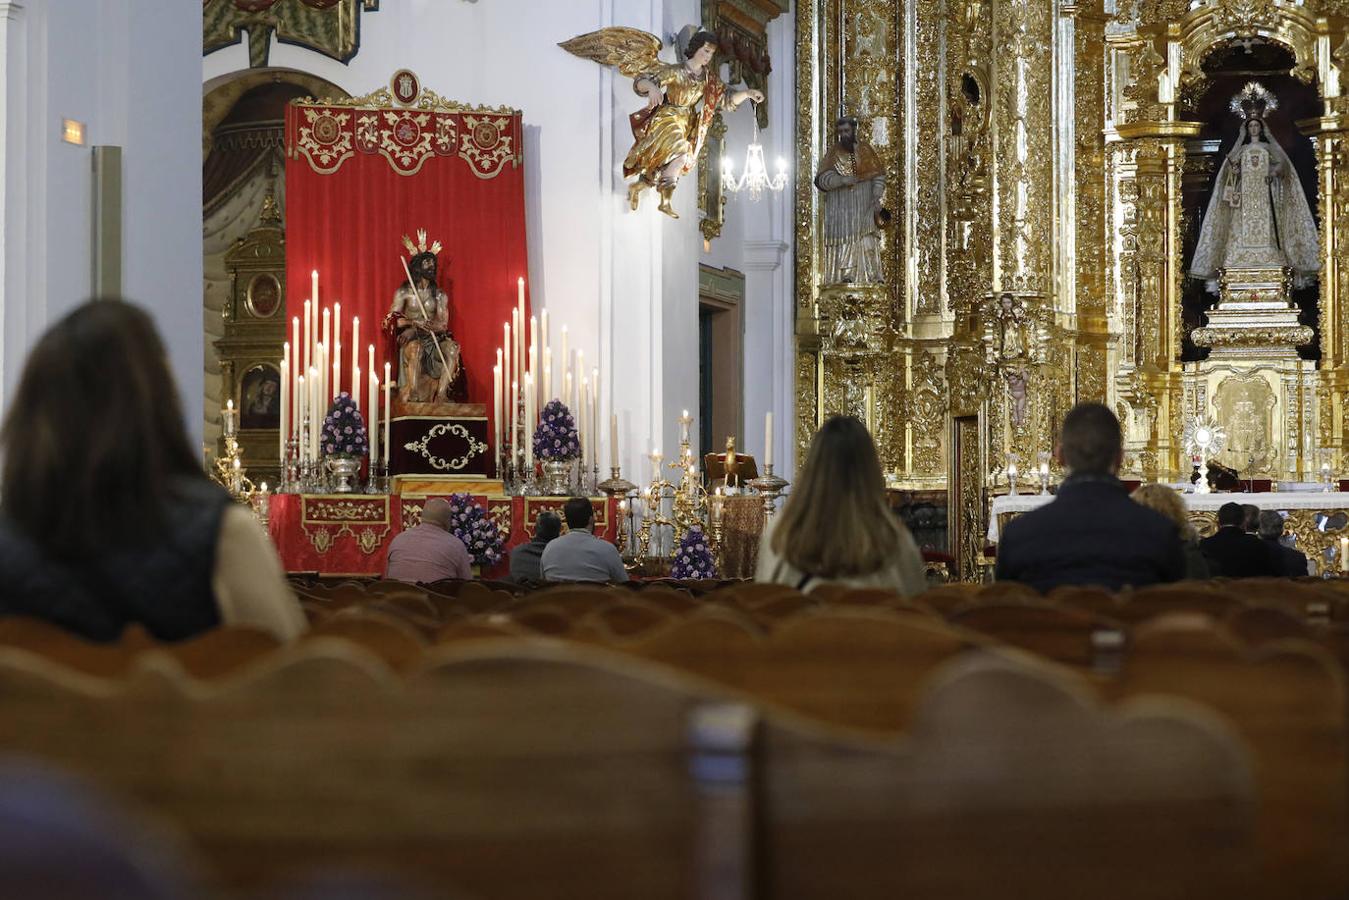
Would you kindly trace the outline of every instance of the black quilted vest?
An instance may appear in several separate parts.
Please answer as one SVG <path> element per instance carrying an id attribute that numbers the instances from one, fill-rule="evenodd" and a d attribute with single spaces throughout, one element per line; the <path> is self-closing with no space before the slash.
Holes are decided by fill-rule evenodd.
<path id="1" fill-rule="evenodd" d="M 221 519 L 231 500 L 222 489 L 202 479 L 184 480 L 176 488 L 165 531 L 141 544 L 113 548 L 78 561 L 55 560 L 0 514 L 0 615 L 22 615 L 46 620 L 94 641 L 115 641 L 128 624 L 139 623 L 158 640 L 177 641 L 192 637 L 221 624 L 212 582 Z"/>

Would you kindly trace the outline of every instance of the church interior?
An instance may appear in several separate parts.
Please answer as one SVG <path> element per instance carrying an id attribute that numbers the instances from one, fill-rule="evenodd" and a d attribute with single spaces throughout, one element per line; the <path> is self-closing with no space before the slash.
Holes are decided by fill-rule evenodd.
<path id="1" fill-rule="evenodd" d="M 0 894 L 60 898 L 920 898 L 1349 898 L 1349 186 L 1349 1 L 1335 0 L 189 0 L 0 0 L 0 834 Z"/>

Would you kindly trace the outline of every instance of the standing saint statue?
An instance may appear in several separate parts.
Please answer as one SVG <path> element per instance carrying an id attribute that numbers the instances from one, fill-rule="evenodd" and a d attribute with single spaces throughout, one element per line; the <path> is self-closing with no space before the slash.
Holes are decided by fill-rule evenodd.
<path id="1" fill-rule="evenodd" d="M 413 255 L 407 266 L 412 282 L 404 281 L 396 291 L 389 311 L 384 321 L 385 328 L 396 340 L 400 362 L 397 382 L 399 399 L 403 402 L 446 402 L 462 391 L 464 378 L 460 358 L 460 348 L 450 332 L 448 324 L 449 295 L 437 285 L 439 241 L 427 247 L 425 231 L 418 231 L 418 245 L 405 236 L 404 243 Z"/>
<path id="2" fill-rule="evenodd" d="M 624 177 L 637 177 L 627 190 L 631 209 L 637 210 L 642 192 L 653 187 L 660 196 L 659 210 L 674 218 L 680 218 L 670 203 L 679 179 L 694 169 L 710 125 L 719 110 L 737 108 L 747 99 L 762 103 L 765 95 L 754 88 L 728 93 L 712 60 L 718 48 L 718 36 L 705 30 L 694 31 L 683 49 L 684 62 L 668 64 L 658 59 L 662 41 L 653 35 L 633 28 L 611 27 L 570 39 L 558 45 L 570 53 L 605 65 L 616 66 L 621 74 L 634 79 L 634 91 L 647 99 L 647 106 L 629 117 L 635 142 L 624 160 Z"/>
<path id="3" fill-rule="evenodd" d="M 836 144 L 825 157 L 815 178 L 815 186 L 824 193 L 824 255 L 823 280 L 825 284 L 880 283 L 883 279 L 881 230 L 891 217 L 881 203 L 885 185 L 884 167 L 875 151 L 866 143 L 857 139 L 857 119 L 845 115 L 836 121 Z"/>
<path id="4" fill-rule="evenodd" d="M 1220 167 L 1191 264 L 1190 276 L 1204 280 L 1210 293 L 1219 291 L 1218 276 L 1221 269 L 1292 269 L 1294 287 L 1304 287 L 1315 281 L 1320 269 L 1318 231 L 1297 174 L 1287 154 L 1269 131 L 1264 113 L 1276 107 L 1276 101 L 1262 86 L 1251 82 L 1233 100 L 1233 108 L 1245 119 L 1239 138 Z"/>

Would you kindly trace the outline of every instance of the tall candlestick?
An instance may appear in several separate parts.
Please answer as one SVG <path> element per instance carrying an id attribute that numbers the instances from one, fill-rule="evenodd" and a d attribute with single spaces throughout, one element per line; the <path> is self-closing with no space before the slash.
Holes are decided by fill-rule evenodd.
<path id="1" fill-rule="evenodd" d="M 387 467 L 389 460 L 390 426 L 392 415 L 390 384 L 391 378 L 391 367 L 389 362 L 384 363 L 384 437 L 382 450 L 383 454 L 383 464 Z"/>
<path id="2" fill-rule="evenodd" d="M 519 277 L 517 283 L 518 290 L 517 303 L 517 326 L 516 333 L 517 355 L 517 373 L 523 373 L 523 367 L 525 363 L 525 332 L 526 322 L 524 282 L 523 277 Z M 523 374 L 518 374 L 522 389 L 525 385 Z"/>
<path id="3" fill-rule="evenodd" d="M 519 414 L 516 401 L 519 395 L 519 388 L 518 381 L 512 379 L 510 395 L 508 399 L 509 410 L 508 415 L 510 427 L 510 441 L 512 449 L 512 459 L 519 448 L 518 443 Z"/>
<path id="4" fill-rule="evenodd" d="M 552 399 L 551 391 L 552 378 L 550 368 L 551 354 L 550 341 L 549 314 L 546 309 L 542 312 L 541 321 L 541 353 L 540 360 L 543 365 L 543 394 L 545 402 Z"/>
<path id="5" fill-rule="evenodd" d="M 298 377 L 302 374 L 301 363 L 303 352 L 300 342 L 300 322 L 299 317 L 295 315 L 292 319 L 292 337 L 291 344 L 294 354 L 291 368 L 292 386 L 292 398 L 297 398 Z"/>
<path id="6" fill-rule="evenodd" d="M 297 380 L 297 407 L 295 420 L 297 427 L 302 429 L 302 425 L 308 415 L 307 394 L 307 387 L 305 377 L 302 373 Z M 308 456 L 308 448 L 300 444 L 297 439 L 297 452 L 302 462 Z"/>
<path id="7" fill-rule="evenodd" d="M 319 280 L 316 268 L 311 274 L 312 283 L 311 284 L 311 298 L 317 310 L 319 305 Z"/>
<path id="8" fill-rule="evenodd" d="M 331 310 L 327 309 L 323 309 L 322 314 L 322 344 L 325 349 L 324 366 L 323 372 L 325 380 L 323 397 L 331 397 L 330 387 L 326 379 L 328 378 L 327 366 L 333 345 L 331 341 Z"/>
<path id="9" fill-rule="evenodd" d="M 502 449 L 501 435 L 502 389 L 500 357 L 501 357 L 499 348 L 497 352 L 498 363 L 493 368 L 493 439 L 494 457 L 497 463 L 498 475 L 500 472 L 500 465 Z"/>
<path id="10" fill-rule="evenodd" d="M 340 350 L 343 345 L 341 339 L 342 335 L 341 302 L 335 302 L 333 308 L 333 341 L 330 347 L 335 374 L 333 380 L 332 389 L 334 396 L 342 392 L 340 377 L 341 368 L 340 363 Z"/>
<path id="11" fill-rule="evenodd" d="M 616 413 L 611 413 L 610 426 L 610 439 L 609 456 L 611 469 L 617 469 L 619 465 L 618 442 L 618 417 Z"/>
<path id="12" fill-rule="evenodd" d="M 539 355 L 538 324 L 537 317 L 529 316 L 530 329 L 528 359 L 529 370 L 532 375 L 532 383 L 534 390 L 536 407 L 540 407 L 538 393 L 541 388 L 541 382 L 537 366 L 540 359 Z"/>
<path id="13" fill-rule="evenodd" d="M 589 430 L 592 435 L 593 447 L 591 455 L 591 462 L 592 468 L 598 468 L 599 439 L 598 432 L 599 389 L 598 368 L 594 368 L 591 386 L 592 390 L 589 414 Z"/>
<path id="14" fill-rule="evenodd" d="M 765 451 L 764 460 L 765 466 L 771 465 L 773 461 L 773 456 L 772 452 L 773 446 L 772 436 L 773 414 L 771 411 L 766 413 L 765 420 Z"/>
<path id="15" fill-rule="evenodd" d="M 570 383 L 570 373 L 569 336 L 567 325 L 563 324 L 561 331 L 561 350 L 562 374 L 560 382 L 563 392 L 562 398 L 564 402 L 569 402 L 567 396 Z"/>
<path id="16" fill-rule="evenodd" d="M 498 351 L 499 356 L 505 356 L 500 361 L 503 367 L 502 374 L 503 394 L 513 380 L 513 370 L 511 364 L 511 352 L 512 344 L 510 323 L 506 321 L 503 325 L 503 340 L 502 347 Z"/>
<path id="17" fill-rule="evenodd" d="M 512 357 L 511 372 L 513 382 L 523 385 L 523 372 L 519 338 L 521 326 L 519 312 L 513 309 L 511 325 L 511 342 L 510 353 Z M 519 398 L 519 394 L 513 394 L 511 403 L 515 404 Z"/>
<path id="18" fill-rule="evenodd" d="M 373 366 L 373 346 L 371 346 L 371 358 L 372 362 L 368 377 L 368 406 L 370 417 L 367 430 L 369 437 L 369 457 L 371 466 L 375 465 L 375 460 L 379 458 L 380 436 L 380 412 L 378 398 L 379 378 Z"/>
<path id="19" fill-rule="evenodd" d="M 358 365 L 353 367 L 351 379 L 352 387 L 351 395 L 353 404 L 357 410 L 362 412 L 363 416 L 367 414 L 368 410 L 363 410 L 364 401 L 360 387 L 362 383 L 361 380 L 362 369 Z"/>
<path id="20" fill-rule="evenodd" d="M 362 385 L 357 372 L 359 365 L 359 317 L 352 317 L 352 352 L 351 364 L 353 372 L 351 394 L 359 400 Z"/>
<path id="21" fill-rule="evenodd" d="M 290 430 L 290 358 L 290 345 L 287 341 L 283 346 L 283 354 L 280 366 L 280 418 L 278 431 L 279 443 L 279 457 L 283 470 L 285 465 L 286 445 Z"/>
<path id="22" fill-rule="evenodd" d="M 584 357 L 584 352 L 578 349 L 576 353 L 576 374 L 573 383 L 577 391 L 576 402 L 579 404 L 581 400 L 580 393 L 581 387 L 581 383 L 584 379 L 585 374 Z"/>
<path id="23" fill-rule="evenodd" d="M 302 361 L 303 365 L 303 370 L 307 372 L 312 363 L 312 330 L 311 301 L 307 299 L 304 304 L 304 334 L 303 357 Z"/>
<path id="24" fill-rule="evenodd" d="M 580 439 L 581 463 L 582 471 L 587 470 L 590 454 L 589 446 L 591 438 L 589 434 L 586 410 L 588 406 L 589 388 L 589 379 L 583 376 L 580 394 L 581 401 L 580 408 L 575 411 L 576 420 L 578 425 L 578 435 Z"/>
<path id="25" fill-rule="evenodd" d="M 534 410 L 535 393 L 533 388 L 532 373 L 526 372 L 524 377 L 525 431 L 525 449 L 526 471 L 532 474 L 534 461 L 533 452 L 533 432 L 536 426 L 536 418 Z"/>

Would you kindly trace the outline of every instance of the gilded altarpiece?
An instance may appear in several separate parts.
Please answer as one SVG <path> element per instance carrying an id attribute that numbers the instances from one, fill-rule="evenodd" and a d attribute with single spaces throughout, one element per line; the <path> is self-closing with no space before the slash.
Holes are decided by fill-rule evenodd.
<path id="1" fill-rule="evenodd" d="M 1180 480 L 1190 467 L 1180 440 L 1186 418 L 1200 412 L 1239 418 L 1241 432 L 1273 478 L 1306 478 L 1321 447 L 1347 462 L 1343 393 L 1349 386 L 1348 268 L 1339 262 L 1349 244 L 1349 116 L 1340 73 L 1349 63 L 1345 0 L 1121 0 L 1108 6 L 1101 0 L 801 0 L 796 6 L 798 121 L 796 232 L 798 453 L 823 417 L 844 411 L 871 422 L 888 474 L 906 487 L 948 489 L 951 527 L 971 532 L 951 539 L 963 578 L 975 574 L 983 551 L 972 523 L 986 520 L 992 495 L 1006 490 L 1011 453 L 1028 473 L 1051 444 L 1056 422 L 1074 401 L 1101 400 L 1117 411 L 1126 430 L 1126 473 L 1142 479 Z M 1182 203 L 1187 178 L 1212 178 L 1212 159 L 1192 155 L 1202 126 L 1194 99 L 1203 94 L 1214 54 L 1265 43 L 1283 49 L 1292 61 L 1285 74 L 1315 88 L 1322 113 L 1294 123 L 1315 148 L 1321 267 L 1316 317 L 1319 357 L 1187 359 L 1195 324 L 1185 321 L 1186 253 L 1196 211 Z M 851 115 L 886 169 L 882 280 L 877 284 L 826 284 L 821 241 L 825 202 L 809 178 L 830 150 L 838 116 Z M 963 483 L 978 470 L 980 485 Z"/>
<path id="2" fill-rule="evenodd" d="M 1106 289 L 1105 57 L 1106 17 L 1099 2 L 1064 4 L 1025 0 L 802 0 L 796 5 L 798 117 L 797 248 L 798 451 L 803 453 L 814 427 L 828 415 L 845 411 L 871 423 L 890 480 L 908 488 L 949 490 L 948 522 L 965 537 L 950 541 L 961 572 L 973 573 L 984 550 L 974 523 L 986 520 L 991 494 L 1005 488 L 1008 453 L 1030 461 L 1049 447 L 1053 422 L 1079 396 L 1107 400 L 1110 334 Z M 824 281 L 821 196 L 809 179 L 829 151 L 839 115 L 856 116 L 859 136 L 873 147 L 886 168 L 885 207 L 894 213 L 883 230 L 883 278 L 880 284 L 831 284 Z M 1074 92 L 1073 72 L 1094 72 L 1089 85 Z"/>

